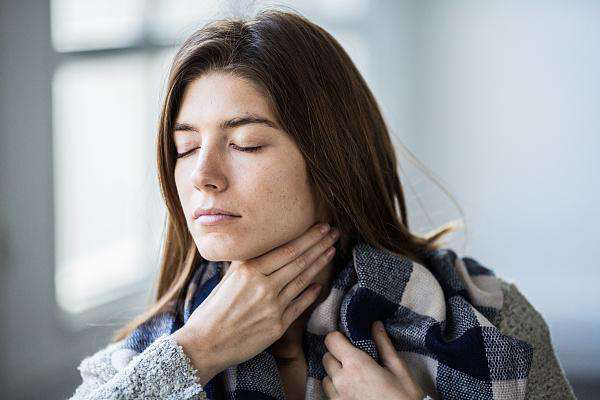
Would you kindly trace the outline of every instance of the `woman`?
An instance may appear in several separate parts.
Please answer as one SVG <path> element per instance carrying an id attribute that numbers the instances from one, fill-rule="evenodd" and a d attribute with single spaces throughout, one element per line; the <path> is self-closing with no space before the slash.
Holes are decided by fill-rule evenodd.
<path id="1" fill-rule="evenodd" d="M 107 347 L 84 359 L 79 366 L 83 381 L 72 399 L 142 398 L 333 399 L 511 398 L 575 398 L 554 352 L 545 321 L 515 287 L 469 257 L 459 258 L 452 250 L 440 248 L 438 241 L 449 229 L 423 239 L 408 230 L 406 208 L 394 148 L 380 110 L 367 85 L 342 47 L 322 28 L 293 13 L 267 10 L 248 20 L 220 20 L 201 28 L 183 43 L 172 64 L 158 132 L 157 150 L 160 184 L 168 211 L 168 225 L 155 302 L 149 310 L 119 331 Z"/>

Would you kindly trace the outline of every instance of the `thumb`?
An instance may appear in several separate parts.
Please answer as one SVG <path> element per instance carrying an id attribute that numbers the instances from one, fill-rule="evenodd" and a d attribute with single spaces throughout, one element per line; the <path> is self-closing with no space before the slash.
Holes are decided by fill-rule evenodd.
<path id="1" fill-rule="evenodd" d="M 382 362 L 393 374 L 399 378 L 405 378 L 408 374 L 408 370 L 404 361 L 399 356 L 397 351 L 387 333 L 383 324 L 381 321 L 376 321 L 373 325 L 373 335 L 379 352 L 381 356 Z"/>

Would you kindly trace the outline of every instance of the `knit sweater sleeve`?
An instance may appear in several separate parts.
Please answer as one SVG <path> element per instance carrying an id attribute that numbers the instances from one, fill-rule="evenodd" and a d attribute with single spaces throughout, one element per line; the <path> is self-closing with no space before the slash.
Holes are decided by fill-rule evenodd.
<path id="1" fill-rule="evenodd" d="M 501 279 L 501 285 L 504 295 L 504 305 L 500 313 L 499 329 L 504 333 L 529 342 L 534 348 L 532 364 L 527 384 L 525 400 L 550 399 L 576 399 L 575 395 L 556 354 L 552 342 L 548 325 L 542 316 L 519 290 L 515 284 Z"/>
<path id="2" fill-rule="evenodd" d="M 174 400 L 195 399 L 206 399 L 206 393 L 198 381 L 197 372 L 193 365 L 181 346 L 168 334 L 163 334 L 140 353 L 136 353 L 123 347 L 124 340 L 112 343 L 90 356 L 83 359 L 77 368 L 80 372 L 83 381 L 76 389 L 70 400 L 98 400 L 165 399 Z"/>

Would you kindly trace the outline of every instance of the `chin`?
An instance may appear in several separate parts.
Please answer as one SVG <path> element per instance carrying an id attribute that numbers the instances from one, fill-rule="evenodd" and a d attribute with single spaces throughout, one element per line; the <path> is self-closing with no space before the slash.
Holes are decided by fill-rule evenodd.
<path id="1" fill-rule="evenodd" d="M 208 243 L 202 243 L 201 245 L 197 245 L 198 253 L 205 259 L 209 261 L 221 261 L 244 260 L 256 257 L 256 253 L 250 249 L 241 248 L 238 246 L 223 246 L 223 242 L 216 245 L 212 245 Z"/>
<path id="2" fill-rule="evenodd" d="M 261 256 L 274 248 L 270 242 L 262 243 L 255 241 L 235 239 L 219 235 L 205 235 L 194 239 L 199 253 L 203 258 L 209 261 L 226 261 L 247 260 Z M 244 244 L 245 246 L 239 245 Z"/>
<path id="3" fill-rule="evenodd" d="M 225 250 L 217 249 L 213 247 L 208 247 L 204 246 L 202 247 L 198 247 L 198 251 L 201 256 L 205 259 L 209 261 L 229 261 L 235 259 L 235 255 L 233 252 Z"/>

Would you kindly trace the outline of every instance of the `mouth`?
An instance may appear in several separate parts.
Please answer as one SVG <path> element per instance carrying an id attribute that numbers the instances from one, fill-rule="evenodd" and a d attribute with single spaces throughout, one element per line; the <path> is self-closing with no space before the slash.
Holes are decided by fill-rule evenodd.
<path id="1" fill-rule="evenodd" d="M 241 217 L 238 215 L 234 214 L 234 213 L 224 209 L 217 208 L 211 207 L 213 208 L 206 208 L 198 207 L 192 212 L 192 217 L 194 220 L 197 219 L 202 216 L 215 215 L 224 215 L 236 217 Z"/>
<path id="2" fill-rule="evenodd" d="M 199 216 L 195 219 L 202 225 L 207 226 L 212 226 L 235 221 L 241 217 L 231 215 L 223 214 L 205 214 Z"/>

